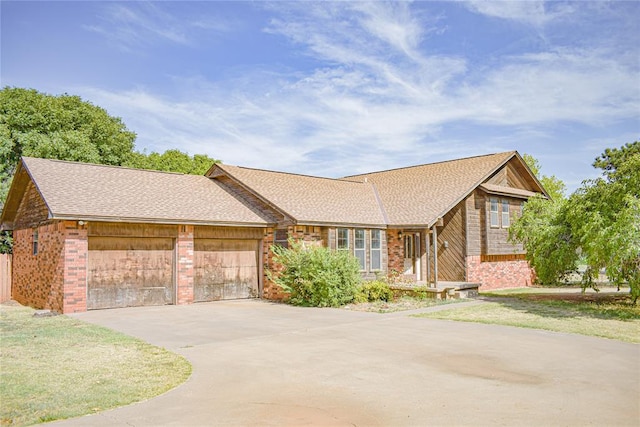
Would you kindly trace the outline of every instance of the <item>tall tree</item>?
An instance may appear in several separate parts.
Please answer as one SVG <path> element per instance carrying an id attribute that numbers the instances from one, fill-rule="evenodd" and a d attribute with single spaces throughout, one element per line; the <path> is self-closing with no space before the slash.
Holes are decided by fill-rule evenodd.
<path id="1" fill-rule="evenodd" d="M 526 203 L 523 214 L 512 226 L 510 232 L 513 239 L 522 242 L 527 252 L 527 258 L 535 269 L 541 283 L 550 284 L 561 280 L 569 271 L 575 271 L 580 259 L 588 265 L 582 276 L 583 287 L 595 287 L 594 280 L 600 270 L 604 268 L 610 281 L 618 285 L 628 284 L 634 303 L 640 296 L 640 142 L 633 142 L 616 149 L 608 149 L 594 161 L 594 166 L 603 170 L 603 176 L 594 180 L 588 180 L 566 200 L 547 201 L 542 199 L 533 199 Z"/>
<path id="2" fill-rule="evenodd" d="M 523 159 L 540 182 L 553 200 L 559 200 L 565 198 L 566 187 L 565 183 L 554 175 L 549 176 L 541 174 L 541 166 L 538 160 L 530 154 L 523 154 Z"/>
<path id="3" fill-rule="evenodd" d="M 125 165 L 134 168 L 185 173 L 186 174 L 203 175 L 215 163 L 220 162 L 206 155 L 198 154 L 191 156 L 176 149 L 170 149 L 161 154 L 153 151 L 149 155 L 144 152 L 135 152 L 127 161 Z"/>
<path id="4" fill-rule="evenodd" d="M 205 155 L 190 156 L 177 150 L 168 150 L 162 154 L 153 152 L 148 155 L 133 150 L 136 134 L 127 128 L 120 118 L 110 116 L 105 110 L 81 99 L 77 96 L 65 95 L 54 96 L 42 93 L 32 89 L 5 87 L 0 92 L 0 211 L 4 204 L 17 163 L 22 156 L 27 156 L 150 169 L 196 174 L 203 174 L 217 161 Z M 3 232 L 0 236 L 0 253 L 11 251 L 11 235 Z"/>
<path id="5" fill-rule="evenodd" d="M 111 116 L 103 109 L 83 100 L 77 96 L 66 95 L 55 96 L 44 94 L 32 89 L 4 87 L 0 92 L 0 201 L 4 201 L 15 167 L 21 156 L 28 156 L 114 165 L 122 165 L 132 155 L 136 135 L 127 129 L 121 119 Z"/>

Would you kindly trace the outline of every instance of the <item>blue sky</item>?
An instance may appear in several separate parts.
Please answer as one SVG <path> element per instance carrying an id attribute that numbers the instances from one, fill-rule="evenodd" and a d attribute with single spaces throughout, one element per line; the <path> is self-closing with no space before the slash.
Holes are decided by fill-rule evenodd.
<path id="1" fill-rule="evenodd" d="M 154 2 L 66 1 L 1 1 L 1 86 L 31 87 L 50 94 L 76 94 L 118 116 L 138 135 L 136 148 L 160 152 L 170 148 L 209 155 L 229 164 L 333 177 L 510 150 L 531 154 L 540 160 L 544 174 L 560 177 L 572 191 L 585 179 L 598 175 L 590 163 L 607 147 L 617 147 L 640 138 L 640 1 L 596 2 L 487 1 L 449 2 L 276 2 L 166 1 Z"/>

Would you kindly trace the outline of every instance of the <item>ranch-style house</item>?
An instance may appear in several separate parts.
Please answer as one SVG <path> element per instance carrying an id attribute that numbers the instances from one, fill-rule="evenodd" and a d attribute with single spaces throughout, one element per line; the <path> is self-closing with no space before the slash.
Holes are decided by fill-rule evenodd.
<path id="1" fill-rule="evenodd" d="M 547 193 L 517 152 L 511 151 L 333 179 L 218 164 L 214 164 L 204 176 L 198 176 L 26 157 L 19 162 L 0 220 L 2 229 L 14 231 L 12 298 L 31 307 L 69 313 L 98 309 L 145 305 L 184 304 L 225 299 L 248 298 L 282 299 L 285 293 L 267 278 L 266 271 L 274 268 L 271 245 L 286 245 L 289 237 L 352 253 L 359 260 L 363 278 L 394 274 L 406 280 L 433 285 L 444 282 L 472 282 L 486 289 L 531 285 L 532 274 L 521 247 L 508 241 L 508 228 L 530 196 Z"/>

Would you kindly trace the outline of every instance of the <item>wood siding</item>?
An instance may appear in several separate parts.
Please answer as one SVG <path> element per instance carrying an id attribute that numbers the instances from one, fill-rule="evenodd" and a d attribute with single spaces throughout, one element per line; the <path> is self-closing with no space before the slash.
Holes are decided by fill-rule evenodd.
<path id="1" fill-rule="evenodd" d="M 87 309 L 95 309 L 136 306 L 172 304 L 175 300 L 174 275 L 175 254 L 174 249 L 174 239 L 166 237 L 94 237 L 88 239 L 88 269 L 87 284 L 88 290 Z"/>
<path id="2" fill-rule="evenodd" d="M 24 228 L 35 227 L 47 221 L 49 214 L 47 206 L 37 190 L 33 182 L 29 181 L 23 198 L 18 209 L 14 226 L 15 229 L 20 229 Z"/>
<path id="3" fill-rule="evenodd" d="M 260 242 L 256 240 L 201 239 L 194 239 L 194 301 L 196 302 L 259 297 L 258 283 L 259 271 L 259 254 Z"/>
<path id="4" fill-rule="evenodd" d="M 528 173 L 520 163 L 514 159 L 511 159 L 504 167 L 499 170 L 486 181 L 486 183 L 509 187 L 517 188 L 532 191 L 537 191 L 537 188 Z"/>
<path id="5" fill-rule="evenodd" d="M 117 237 L 167 237 L 174 238 L 178 236 L 178 226 L 174 225 L 161 225 L 149 224 L 127 223 L 88 222 L 88 236 Z"/>
<path id="6" fill-rule="evenodd" d="M 11 276 L 12 260 L 10 254 L 0 254 L 0 303 L 3 303 L 11 299 Z"/>
<path id="7" fill-rule="evenodd" d="M 465 281 L 465 254 L 466 250 L 465 223 L 465 216 L 464 214 L 465 202 L 463 201 L 445 215 L 443 227 L 438 229 L 438 280 L 443 281 Z M 446 241 L 448 247 L 444 246 Z M 431 271 L 434 270 L 432 265 Z"/>
<path id="8" fill-rule="evenodd" d="M 263 228 L 224 227 L 204 226 L 196 226 L 194 230 L 194 239 L 243 239 L 258 240 L 262 239 L 264 232 Z"/>
<path id="9" fill-rule="evenodd" d="M 466 256 L 476 256 L 481 255 L 483 246 L 483 229 L 482 224 L 483 212 L 483 197 L 480 195 L 478 190 L 476 190 L 466 199 L 464 211 L 466 218 L 465 229 L 466 227 Z"/>
<path id="10" fill-rule="evenodd" d="M 514 244 L 509 241 L 509 227 L 491 227 L 489 215 L 490 207 L 490 201 L 491 197 L 496 197 L 499 201 L 508 199 L 510 208 L 510 223 L 514 221 L 521 210 L 521 206 L 522 200 L 495 196 L 486 195 L 484 202 L 484 226 L 486 239 L 482 255 L 502 255 L 518 253 L 523 253 L 524 250 L 521 244 Z M 499 204 L 499 209 L 502 207 Z M 498 215 L 501 215 L 500 210 Z"/>

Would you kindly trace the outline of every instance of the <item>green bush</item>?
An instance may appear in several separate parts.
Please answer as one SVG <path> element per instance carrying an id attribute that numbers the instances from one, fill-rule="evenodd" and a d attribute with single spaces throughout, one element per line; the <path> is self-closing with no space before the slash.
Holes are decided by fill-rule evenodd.
<path id="1" fill-rule="evenodd" d="M 375 280 L 363 283 L 358 292 L 356 299 L 357 302 L 392 301 L 394 296 L 393 292 L 387 283 L 381 280 Z"/>
<path id="2" fill-rule="evenodd" d="M 305 247 L 304 243 L 290 241 L 289 248 L 284 248 L 280 246 L 271 246 L 275 262 L 282 265 L 282 269 L 279 273 L 269 272 L 270 278 L 290 294 L 289 303 L 296 305 L 322 307 L 337 307 L 354 301 L 360 286 L 361 279 L 358 260 L 352 255 L 343 251 L 333 251 L 328 248 L 317 246 L 311 246 Z"/>
<path id="3" fill-rule="evenodd" d="M 423 300 L 429 297 L 428 291 L 427 290 L 427 286 L 418 286 L 413 289 L 413 294 L 415 299 Z"/>

